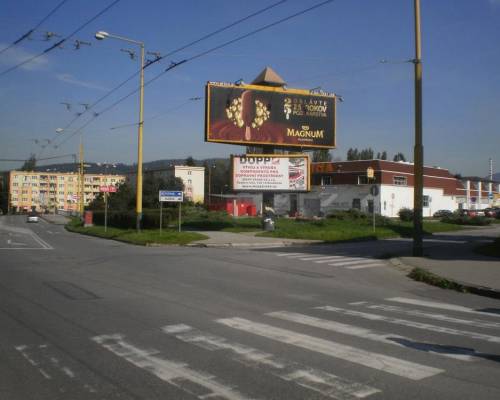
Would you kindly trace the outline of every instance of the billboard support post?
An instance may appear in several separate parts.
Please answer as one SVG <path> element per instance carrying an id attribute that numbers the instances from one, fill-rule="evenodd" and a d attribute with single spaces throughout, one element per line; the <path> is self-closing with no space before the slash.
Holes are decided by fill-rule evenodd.
<path id="1" fill-rule="evenodd" d="M 182 224 L 181 220 L 182 206 L 182 202 L 179 202 L 179 208 L 178 225 L 178 231 L 181 232 L 181 224 Z"/>
<path id="2" fill-rule="evenodd" d="M 160 202 L 160 218 L 159 225 L 160 235 L 162 235 L 162 208 L 163 208 L 162 206 L 163 202 L 161 200 Z"/>

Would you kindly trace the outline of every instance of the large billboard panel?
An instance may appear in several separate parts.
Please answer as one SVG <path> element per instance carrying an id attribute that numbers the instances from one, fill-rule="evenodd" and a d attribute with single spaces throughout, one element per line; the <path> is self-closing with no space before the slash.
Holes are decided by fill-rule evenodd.
<path id="1" fill-rule="evenodd" d="M 309 155 L 304 155 L 248 154 L 239 156 L 232 156 L 232 187 L 234 191 L 257 191 L 262 192 L 266 191 L 277 192 L 298 192 L 310 190 L 310 164 Z"/>
<path id="2" fill-rule="evenodd" d="M 243 145 L 270 145 L 280 147 L 322 148 L 334 148 L 336 144 L 335 131 L 335 95 L 324 93 L 312 93 L 306 90 L 290 89 L 252 85 L 238 85 L 209 82 L 206 87 L 206 116 L 205 137 L 206 141 Z"/>

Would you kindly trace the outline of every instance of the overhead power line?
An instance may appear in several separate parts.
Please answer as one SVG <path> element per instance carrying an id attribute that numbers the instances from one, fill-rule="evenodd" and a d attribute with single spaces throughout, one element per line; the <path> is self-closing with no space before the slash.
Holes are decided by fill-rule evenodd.
<path id="1" fill-rule="evenodd" d="M 287 1 L 288 0 L 281 0 L 256 11 L 229 24 L 223 27 L 209 33 L 191 42 L 181 46 L 178 48 L 169 52 L 163 56 L 156 57 L 156 59 L 147 64 L 144 68 L 147 68 L 165 58 L 166 57 L 173 55 L 189 47 L 199 43 L 239 24 L 263 13 Z M 133 79 L 140 73 L 141 69 L 139 69 L 118 85 L 106 93 L 94 102 L 81 114 L 72 119 L 63 129 L 69 129 L 78 119 L 104 100 L 117 91 Z"/>
<path id="2" fill-rule="evenodd" d="M 0 49 L 0 54 L 1 54 L 6 51 L 15 46 L 23 41 L 27 38 L 35 31 L 51 16 L 63 5 L 69 0 L 62 0 L 59 4 L 46 15 L 39 23 L 29 30 L 16 40 L 8 46 L 1 50 Z"/>
<path id="3" fill-rule="evenodd" d="M 25 60 L 20 63 L 13 66 L 1 72 L 0 73 L 0 78 L 7 74 L 19 68 L 24 65 L 29 63 L 42 56 L 59 47 L 68 40 L 70 39 L 99 17 L 106 12 L 122 0 L 115 0 L 107 6 L 68 35 L 43 51 Z"/>
<path id="4" fill-rule="evenodd" d="M 253 35 L 280 24 L 304 14 L 334 1 L 336 0 L 326 0 L 276 21 L 259 28 L 219 45 L 176 63 L 172 63 L 169 67 L 144 83 L 144 87 L 152 83 L 161 77 L 166 73 L 180 65 L 196 59 L 234 43 L 249 37 Z M 100 112 L 94 114 L 94 117 L 86 122 L 83 126 L 79 128 L 59 144 L 59 147 L 80 132 L 102 114 L 110 110 L 125 100 L 139 91 L 139 87 L 133 91 L 124 96 Z"/>

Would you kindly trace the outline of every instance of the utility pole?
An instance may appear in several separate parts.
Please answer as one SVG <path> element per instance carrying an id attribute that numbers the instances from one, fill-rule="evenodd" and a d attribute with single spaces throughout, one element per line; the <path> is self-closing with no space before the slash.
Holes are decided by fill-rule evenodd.
<path id="1" fill-rule="evenodd" d="M 80 215 L 81 218 L 83 218 L 84 210 L 84 153 L 83 146 L 82 135 L 80 135 L 79 159 L 79 175 L 78 179 L 79 197 L 78 208 Z"/>
<path id="2" fill-rule="evenodd" d="M 421 51 L 421 31 L 420 4 L 420 0 L 414 0 L 415 34 L 415 58 L 413 61 L 414 65 L 415 85 L 415 133 L 414 156 L 414 226 L 413 249 L 413 256 L 420 257 L 423 255 L 423 240 L 422 238 L 423 232 L 423 163 L 424 155 L 422 135 L 422 74 Z"/>

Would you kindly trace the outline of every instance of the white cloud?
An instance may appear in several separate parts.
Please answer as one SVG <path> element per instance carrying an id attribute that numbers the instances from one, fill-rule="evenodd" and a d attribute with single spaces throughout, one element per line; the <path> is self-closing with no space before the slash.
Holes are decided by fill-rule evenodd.
<path id="1" fill-rule="evenodd" d="M 5 52 L 0 59 L 0 65 L 11 67 L 21 63 L 36 55 L 37 53 L 29 51 L 23 48 L 18 46 L 14 46 Z M 27 71 L 42 70 L 47 69 L 49 63 L 48 58 L 44 55 L 43 55 L 21 66 L 20 68 Z M 5 43 L 0 43 L 0 49 L 4 49 L 10 45 Z"/>
<path id="2" fill-rule="evenodd" d="M 105 91 L 109 90 L 109 89 L 98 84 L 97 84 L 90 82 L 83 81 L 76 78 L 72 75 L 67 73 L 62 73 L 64 74 L 57 74 L 56 77 L 59 80 L 63 82 L 82 87 L 90 89 L 100 90 L 101 91 Z"/>

